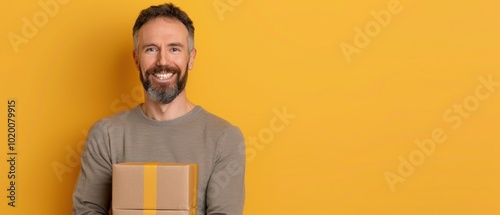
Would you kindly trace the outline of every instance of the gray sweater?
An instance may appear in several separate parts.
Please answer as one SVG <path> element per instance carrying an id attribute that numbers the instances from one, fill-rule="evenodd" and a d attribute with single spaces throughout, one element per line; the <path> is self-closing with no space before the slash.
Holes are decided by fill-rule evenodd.
<path id="1" fill-rule="evenodd" d="M 128 111 L 122 112 L 96 122 L 89 131 L 81 160 L 81 169 L 73 196 L 73 214 L 108 214 L 110 207 L 111 198 L 112 164 L 126 162 L 164 162 L 193 163 L 198 165 L 198 200 L 197 207 L 198 215 L 224 214 L 231 215 L 242 215 L 245 194 L 244 185 L 245 159 L 245 150 L 244 139 L 240 130 L 226 121 L 212 114 L 197 106 L 186 114 L 176 119 L 165 121 L 156 121 L 147 117 L 139 106 Z"/>

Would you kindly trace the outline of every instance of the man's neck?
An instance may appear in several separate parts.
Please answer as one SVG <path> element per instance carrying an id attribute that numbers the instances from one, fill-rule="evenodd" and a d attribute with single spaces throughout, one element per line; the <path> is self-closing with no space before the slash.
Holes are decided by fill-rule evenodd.
<path id="1" fill-rule="evenodd" d="M 158 102 L 152 100 L 145 96 L 145 102 L 141 106 L 142 109 L 146 116 L 154 120 L 160 121 L 171 120 L 183 116 L 194 108 L 194 104 L 193 104 L 187 99 L 185 95 L 185 91 L 184 91 L 176 97 L 173 101 L 168 104 L 162 104 Z"/>

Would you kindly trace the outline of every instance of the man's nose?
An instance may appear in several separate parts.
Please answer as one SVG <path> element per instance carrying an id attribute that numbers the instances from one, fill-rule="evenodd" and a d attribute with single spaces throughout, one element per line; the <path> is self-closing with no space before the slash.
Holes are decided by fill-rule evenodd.
<path id="1" fill-rule="evenodd" d="M 161 50 L 160 50 L 158 54 L 157 65 L 160 66 L 169 65 L 170 61 L 170 57 L 167 52 L 167 51 L 163 49 Z"/>

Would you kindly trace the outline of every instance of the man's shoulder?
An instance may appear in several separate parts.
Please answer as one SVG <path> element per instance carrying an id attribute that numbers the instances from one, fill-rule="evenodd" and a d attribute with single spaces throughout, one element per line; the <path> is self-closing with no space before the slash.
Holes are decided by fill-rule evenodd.
<path id="1" fill-rule="evenodd" d="M 215 133 L 221 135 L 225 133 L 235 133 L 239 135 L 241 135 L 241 131 L 239 127 L 238 126 L 233 124 L 229 121 L 225 119 L 220 116 L 206 110 L 202 108 L 200 112 L 200 115 L 204 118 L 205 126 Z"/>
<path id="2" fill-rule="evenodd" d="M 236 127 L 227 120 L 213 113 L 208 111 L 205 109 L 201 107 L 200 108 L 200 114 L 201 116 L 207 124 L 210 124 L 210 126 L 222 127 L 223 128 L 232 127 Z"/>
<path id="3" fill-rule="evenodd" d="M 131 122 L 136 118 L 135 114 L 137 107 L 131 109 L 122 111 L 97 120 L 94 124 L 94 127 L 108 127 L 119 126 L 127 124 Z"/>

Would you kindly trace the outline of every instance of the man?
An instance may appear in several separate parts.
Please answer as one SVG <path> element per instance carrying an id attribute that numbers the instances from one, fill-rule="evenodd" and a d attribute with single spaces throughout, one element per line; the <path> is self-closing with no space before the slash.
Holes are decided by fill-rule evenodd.
<path id="1" fill-rule="evenodd" d="M 187 98 L 185 88 L 189 71 L 193 68 L 196 52 L 194 45 L 194 28 L 191 20 L 186 13 L 172 4 L 165 4 L 149 7 L 141 12 L 133 28 L 134 48 L 133 55 L 145 92 L 145 102 L 137 107 L 101 120 L 95 123 L 89 132 L 81 160 L 81 170 L 73 195 L 73 214 L 108 214 L 110 209 L 112 164 L 126 162 L 165 162 L 194 163 L 198 165 L 198 215 L 218 214 L 237 215 L 242 214 L 244 199 L 244 179 L 245 163 L 244 140 L 239 129 L 220 118 L 191 103 Z"/>

